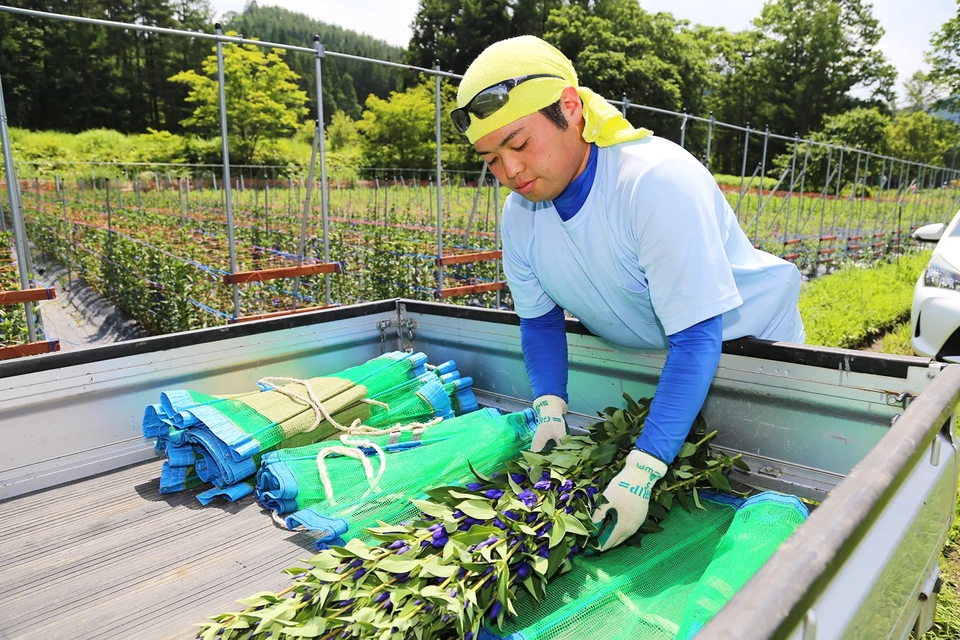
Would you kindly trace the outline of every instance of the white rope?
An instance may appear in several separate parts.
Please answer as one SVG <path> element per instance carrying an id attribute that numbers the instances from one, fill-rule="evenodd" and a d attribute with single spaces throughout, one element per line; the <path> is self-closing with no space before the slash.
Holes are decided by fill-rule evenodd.
<path id="1" fill-rule="evenodd" d="M 258 384 L 308 406 L 314 411 L 315 421 L 305 432 L 313 431 L 324 419 L 342 433 L 341 440 L 345 446 L 334 446 L 323 449 L 317 456 L 317 464 L 322 485 L 327 499 L 331 505 L 336 505 L 333 488 L 326 465 L 325 457 L 334 453 L 359 460 L 363 466 L 369 487 L 362 497 L 366 497 L 371 491 L 380 491 L 379 482 L 387 469 L 387 457 L 380 446 L 369 440 L 353 441 L 347 440 L 348 436 L 379 436 L 389 434 L 388 445 L 397 444 L 403 431 L 412 431 L 412 440 L 419 440 L 426 429 L 441 422 L 443 418 L 437 417 L 425 423 L 415 422 L 405 425 L 398 423 L 387 430 L 363 425 L 361 419 L 355 419 L 350 426 L 339 424 L 328 412 L 306 380 L 286 377 L 268 377 L 260 380 Z M 371 463 L 360 447 L 364 446 L 373 448 L 379 457 L 380 466 L 375 478 Z M 302 384 L 307 392 L 306 397 L 289 389 L 281 388 L 276 383 Z M 386 403 L 369 399 L 360 399 L 364 402 L 390 409 Z M 280 517 L 274 512 L 275 523 Z"/>
<path id="2" fill-rule="evenodd" d="M 441 418 L 436 418 L 426 423 L 415 422 L 404 426 L 398 423 L 388 430 L 363 425 L 362 420 L 357 417 L 349 427 L 338 423 L 328 412 L 306 380 L 286 377 L 268 377 L 260 380 L 258 384 L 280 393 L 294 400 L 310 407 L 315 412 L 315 422 L 305 432 L 313 431 L 324 419 L 338 430 L 350 435 L 364 435 L 371 436 L 404 431 L 411 431 L 418 428 L 426 428 L 434 425 L 441 421 Z M 297 384 L 304 386 L 307 392 L 307 398 L 291 390 L 279 387 L 276 382 L 284 383 Z M 375 400 L 363 399 L 361 401 L 389 408 L 387 404 Z"/>

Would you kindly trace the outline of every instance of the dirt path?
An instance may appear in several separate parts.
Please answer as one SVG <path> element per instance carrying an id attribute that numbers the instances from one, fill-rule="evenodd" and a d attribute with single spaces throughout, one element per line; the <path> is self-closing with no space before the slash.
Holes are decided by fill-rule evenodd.
<path id="1" fill-rule="evenodd" d="M 58 298 L 38 304 L 46 339 L 59 339 L 61 352 L 103 345 L 139 337 L 146 335 L 136 322 L 126 317 L 111 303 L 95 291 L 84 281 L 74 275 L 70 282 L 66 281 L 66 269 L 61 265 L 50 261 L 38 254 L 34 254 L 35 279 L 45 286 L 56 286 Z"/>

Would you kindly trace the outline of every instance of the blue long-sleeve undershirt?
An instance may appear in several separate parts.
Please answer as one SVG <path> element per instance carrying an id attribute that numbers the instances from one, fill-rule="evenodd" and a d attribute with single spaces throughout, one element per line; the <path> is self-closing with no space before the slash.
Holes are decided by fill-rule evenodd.
<path id="1" fill-rule="evenodd" d="M 520 318 L 520 337 L 523 356 L 534 399 L 544 395 L 555 395 L 567 402 L 568 358 L 564 314 L 561 308 L 555 305 L 552 310 L 534 319 Z"/>
<path id="2" fill-rule="evenodd" d="M 636 444 L 638 448 L 669 464 L 677 455 L 704 400 L 719 363 L 722 344 L 722 316 L 715 316 L 668 337 L 669 350 L 644 429 Z M 520 333 L 523 355 L 534 398 L 544 395 L 556 395 L 567 401 L 568 358 L 563 311 L 556 305 L 552 310 L 542 316 L 531 319 L 521 318 Z"/>
<path id="3" fill-rule="evenodd" d="M 703 404 L 720 359 L 722 344 L 722 319 L 719 315 L 703 321 L 668 337 L 669 346 L 667 358 L 663 368 L 643 431 L 636 441 L 637 448 L 669 464 L 674 460 Z"/>

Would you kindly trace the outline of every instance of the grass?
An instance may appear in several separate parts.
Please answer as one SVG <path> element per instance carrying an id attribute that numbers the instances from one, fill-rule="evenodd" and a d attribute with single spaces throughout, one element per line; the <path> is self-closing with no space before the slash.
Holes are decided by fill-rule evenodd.
<path id="1" fill-rule="evenodd" d="M 847 266 L 838 272 L 808 282 L 801 291 L 799 306 L 806 330 L 808 344 L 847 348 L 860 348 L 871 339 L 890 330 L 909 317 L 912 301 L 912 292 L 916 281 L 929 259 L 929 251 L 900 256 L 897 260 L 868 269 Z"/>

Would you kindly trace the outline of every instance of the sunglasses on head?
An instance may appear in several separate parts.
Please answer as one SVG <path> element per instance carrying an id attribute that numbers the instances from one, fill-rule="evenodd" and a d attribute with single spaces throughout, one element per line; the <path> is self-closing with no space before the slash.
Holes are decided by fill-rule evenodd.
<path id="1" fill-rule="evenodd" d="M 509 102 L 509 92 L 518 85 L 532 79 L 548 77 L 562 79 L 559 75 L 547 74 L 532 74 L 505 80 L 490 86 L 477 93 L 465 106 L 455 109 L 450 113 L 455 126 L 460 133 L 465 133 L 471 124 L 470 117 L 471 113 L 479 119 L 484 119 L 494 114 Z"/>

